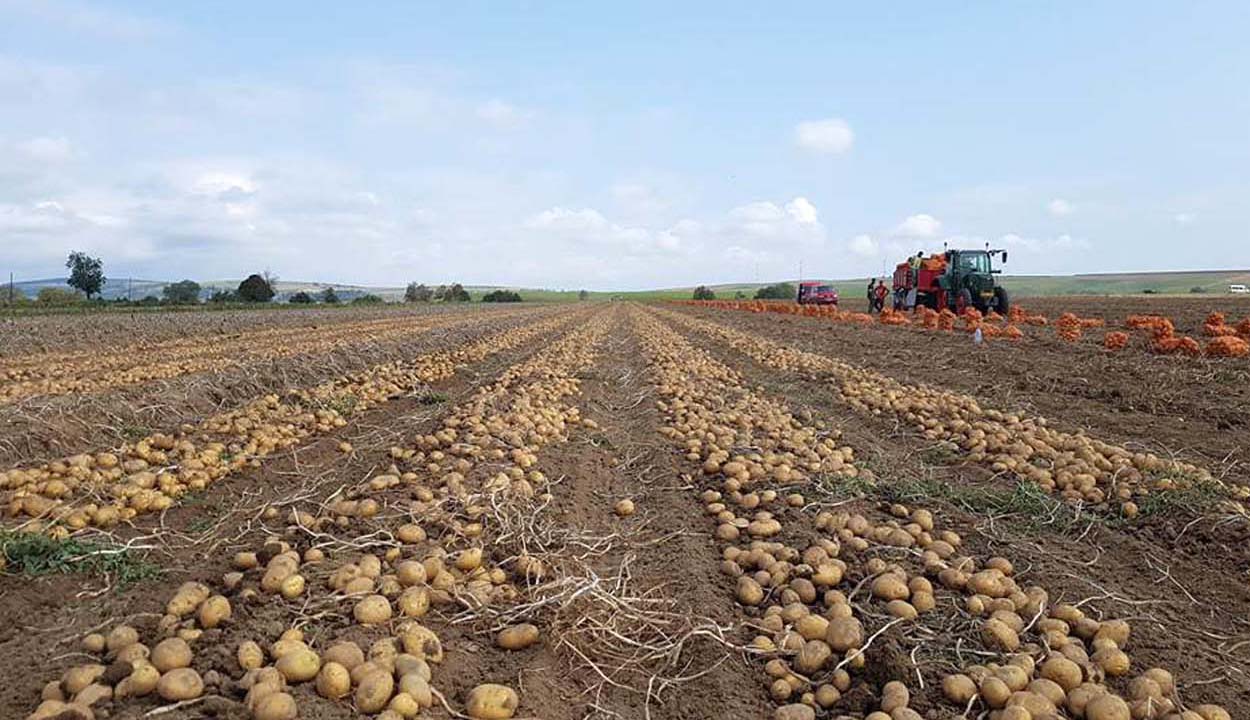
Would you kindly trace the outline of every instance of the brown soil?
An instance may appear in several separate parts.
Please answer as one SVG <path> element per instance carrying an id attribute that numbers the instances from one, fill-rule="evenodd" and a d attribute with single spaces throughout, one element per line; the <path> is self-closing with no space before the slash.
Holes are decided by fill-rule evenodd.
<path id="1" fill-rule="evenodd" d="M 825 382 L 767 368 L 697 332 L 671 327 L 741 374 L 746 384 L 787 406 L 802 423 L 838 431 L 877 483 L 842 487 L 823 483 L 798 487 L 811 502 L 833 503 L 869 516 L 888 516 L 891 503 L 923 505 L 964 538 L 969 555 L 1010 557 L 1020 582 L 1045 584 L 1053 602 L 1081 603 L 1090 615 L 1130 619 L 1133 672 L 1158 665 L 1173 671 L 1189 702 L 1220 702 L 1235 717 L 1250 717 L 1250 584 L 1250 533 L 1244 521 L 1187 514 L 1185 507 L 1134 523 L 1096 515 L 1041 514 L 985 504 L 977 493 L 1010 494 L 1014 483 L 942 452 L 891 419 L 863 416 L 840 402 Z M 550 346 L 567 328 L 469 367 L 425 393 L 397 398 L 353 416 L 348 425 L 212 485 L 158 517 L 149 516 L 113 535 L 164 572 L 160 578 L 117 589 L 110 578 L 72 574 L 32 578 L 0 575 L 0 653 L 16 668 L 0 693 L 0 718 L 23 718 L 35 708 L 42 686 L 73 664 L 89 661 L 75 644 L 86 632 L 126 621 L 150 635 L 173 588 L 189 578 L 215 584 L 229 570 L 232 553 L 281 537 L 303 550 L 315 540 L 285 522 L 290 509 L 312 510 L 341 490 L 388 471 L 391 449 L 437 429 L 450 410 L 519 362 Z M 891 328 L 839 326 L 816 319 L 686 309 L 694 315 L 874 369 L 906 382 L 939 384 L 974 395 L 987 406 L 1045 414 L 1061 428 L 1175 453 L 1241 482 L 1250 482 L 1244 414 L 1250 365 L 1150 357 L 1144 354 L 1107 356 L 1090 344 L 1065 345 L 1042 338 L 973 349 L 967 338 Z M 606 579 L 627 570 L 632 593 L 664 599 L 678 629 L 713 623 L 730 643 L 749 643 L 760 611 L 734 602 L 734 579 L 722 573 L 720 547 L 698 494 L 719 485 L 657 432 L 665 423 L 624 306 L 600 308 L 613 322 L 596 362 L 578 372 L 581 393 L 565 399 L 599 427 L 578 427 L 540 450 L 535 468 L 553 481 L 551 504 L 537 517 L 556 531 L 595 544 L 580 567 Z M 560 642 L 570 617 L 555 610 L 535 611 L 542 642 L 518 653 L 498 649 L 486 624 L 441 607 L 422 620 L 439 635 L 446 653 L 432 680 L 454 710 L 462 710 L 469 691 L 482 681 L 506 684 L 520 691 L 519 719 L 650 718 L 657 720 L 770 717 L 774 709 L 762 663 L 705 636 L 692 637 L 669 661 L 646 666 L 655 677 L 697 676 L 645 695 L 646 674 L 614 675 L 623 688 L 605 684 L 589 663 Z M 937 608 L 876 638 L 867 652 L 866 680 L 821 719 L 877 710 L 876 690 L 892 679 L 907 683 L 913 695 L 911 707 L 932 720 L 962 717 L 937 692 L 942 676 L 976 660 L 980 624 L 963 612 L 959 595 L 939 591 Z M 234 682 L 241 676 L 233 651 L 241 640 L 273 641 L 295 618 L 318 648 L 330 637 L 352 637 L 364 646 L 389 633 L 351 622 L 351 600 L 311 607 L 266 596 L 261 602 L 235 602 L 233 619 L 196 642 L 195 668 L 210 676 L 209 699 L 160 715 L 171 720 L 212 717 L 247 720 Z M 304 720 L 358 718 L 350 702 L 324 702 L 305 684 L 293 689 Z M 811 508 L 778 506 L 785 543 L 801 548 L 818 535 Z M 864 580 L 862 562 L 883 552 L 876 546 L 843 554 L 852 568 L 841 589 L 853 597 Z M 138 718 L 160 706 L 153 698 L 112 704 L 107 718 Z M 416 352 L 469 330 L 448 330 L 444 337 L 415 339 L 389 352 Z M 503 565 L 518 551 L 509 541 L 486 546 L 490 559 Z M 353 540 L 381 525 L 355 521 L 333 539 Z M 80 441 L 105 445 L 116 428 L 82 429 Z M 637 506 L 634 516 L 617 517 L 612 504 L 628 496 Z M 438 702 L 421 716 L 449 717 Z M 907 553 L 887 554 L 892 562 L 916 563 Z M 279 508 L 280 519 L 262 519 L 265 507 Z M 226 379 L 205 379 L 206 393 Z M 344 439 L 355 448 L 348 454 L 337 449 Z"/>

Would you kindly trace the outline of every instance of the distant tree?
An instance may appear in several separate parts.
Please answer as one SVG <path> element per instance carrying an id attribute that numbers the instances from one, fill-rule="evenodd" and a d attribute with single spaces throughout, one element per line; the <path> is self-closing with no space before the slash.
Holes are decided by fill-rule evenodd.
<path id="1" fill-rule="evenodd" d="M 522 298 L 519 293 L 509 290 L 500 289 L 484 294 L 482 298 L 482 302 L 521 302 Z"/>
<path id="2" fill-rule="evenodd" d="M 237 298 L 245 302 L 270 302 L 274 296 L 275 292 L 270 281 L 260 274 L 252 274 L 239 284 L 237 292 Z"/>
<path id="3" fill-rule="evenodd" d="M 431 300 L 433 293 L 426 285 L 410 282 L 405 290 L 404 301 L 409 303 L 418 302 L 428 302 Z"/>
<path id="4" fill-rule="evenodd" d="M 88 300 L 92 295 L 100 293 L 105 280 L 102 261 L 97 258 L 93 258 L 82 252 L 76 251 L 70 253 L 65 266 L 71 270 L 67 284 L 85 294 Z"/>
<path id="5" fill-rule="evenodd" d="M 701 285 L 696 287 L 693 293 L 693 299 L 698 300 L 715 300 L 715 294 L 712 289 L 706 286 Z"/>
<path id="6" fill-rule="evenodd" d="M 233 291 L 222 289 L 214 289 L 207 301 L 210 303 L 221 304 L 240 301 L 238 295 Z"/>
<path id="7" fill-rule="evenodd" d="M 288 302 L 292 304 L 312 304 L 315 302 L 312 296 L 308 293 L 304 291 L 299 291 L 290 296 Z"/>
<path id="8" fill-rule="evenodd" d="M 326 287 L 320 294 L 320 301 L 326 304 L 338 304 L 341 300 L 333 287 Z"/>
<path id="9" fill-rule="evenodd" d="M 442 298 L 444 302 L 471 302 L 471 295 L 458 283 L 454 283 L 449 286 L 445 290 Z"/>
<path id="10" fill-rule="evenodd" d="M 161 303 L 161 299 L 154 295 L 147 295 L 140 300 L 134 303 L 136 306 L 147 307 L 159 306 Z"/>
<path id="11" fill-rule="evenodd" d="M 579 301 L 585 301 L 589 299 L 590 295 L 588 291 L 583 289 L 578 291 L 578 297 Z"/>
<path id="12" fill-rule="evenodd" d="M 1157 292 L 1158 291 L 1152 288 L 1147 288 L 1142 290 L 1143 294 L 1156 294 Z"/>
<path id="13" fill-rule="evenodd" d="M 173 304 L 195 304 L 199 302 L 199 296 L 201 289 L 201 285 L 191 280 L 187 279 L 179 282 L 166 285 L 163 289 L 162 294 L 167 302 Z"/>
<path id="14" fill-rule="evenodd" d="M 382 304 L 386 301 L 378 295 L 367 293 L 353 298 L 350 304 L 357 305 L 371 305 Z"/>
<path id="15" fill-rule="evenodd" d="M 76 304 L 82 302 L 83 296 L 77 292 L 54 287 L 42 287 L 37 294 L 37 302 L 42 305 L 55 306 L 64 306 Z"/>
<path id="16" fill-rule="evenodd" d="M 1201 286 L 1195 286 L 1190 288 L 1189 292 L 1192 294 L 1203 294 L 1207 292 L 1206 288 Z"/>
<path id="17" fill-rule="evenodd" d="M 446 285 L 440 285 L 433 291 L 433 299 L 437 301 L 441 301 L 445 300 L 447 291 L 448 289 Z"/>
<path id="18" fill-rule="evenodd" d="M 754 297 L 756 299 L 772 299 L 788 300 L 796 298 L 796 289 L 794 285 L 784 282 L 774 284 L 762 287 L 757 290 Z"/>
<path id="19" fill-rule="evenodd" d="M 746 297 L 746 295 L 743 291 L 740 290 L 736 291 L 734 297 L 739 300 L 747 298 Z"/>

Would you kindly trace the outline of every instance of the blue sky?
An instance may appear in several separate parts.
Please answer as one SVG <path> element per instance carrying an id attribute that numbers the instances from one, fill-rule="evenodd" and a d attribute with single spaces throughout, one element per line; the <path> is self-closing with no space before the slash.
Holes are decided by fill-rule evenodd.
<path id="1" fill-rule="evenodd" d="M 452 281 L 593 289 L 638 288 L 793 276 L 801 260 L 807 274 L 846 278 L 877 272 L 916 249 L 989 242 L 1012 249 L 1009 272 L 1033 273 L 1250 267 L 1250 3 L 914 3 L 874 4 L 620 3 L 202 3 L 0 0 L 0 268 L 28 278 L 55 274 L 71 248 L 99 253 L 112 276 L 224 278 L 267 267 L 283 278 L 385 284 Z"/>

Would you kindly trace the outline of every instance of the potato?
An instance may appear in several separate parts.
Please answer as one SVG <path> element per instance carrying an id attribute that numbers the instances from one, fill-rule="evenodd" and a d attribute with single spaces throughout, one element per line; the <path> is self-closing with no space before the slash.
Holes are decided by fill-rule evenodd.
<path id="1" fill-rule="evenodd" d="M 205 600 L 198 608 L 198 618 L 200 626 L 205 629 L 212 629 L 217 627 L 224 621 L 230 618 L 232 614 L 232 609 L 228 599 L 220 595 L 214 595 Z"/>
<path id="2" fill-rule="evenodd" d="M 1231 720 L 1231 716 L 1223 707 L 1212 704 L 1204 704 L 1193 707 L 1191 711 L 1195 712 L 1205 720 Z M 1100 720 L 1096 718 L 1090 718 L 1090 720 Z"/>
<path id="3" fill-rule="evenodd" d="M 236 653 L 236 658 L 239 665 L 245 671 L 259 668 L 263 665 L 265 660 L 263 651 L 259 645 L 251 640 L 240 643 Z"/>
<path id="4" fill-rule="evenodd" d="M 890 713 L 899 708 L 904 708 L 910 703 L 910 695 L 907 687 L 902 683 L 898 681 L 891 681 L 886 683 L 882 689 L 881 696 L 881 710 L 885 712 Z"/>
<path id="5" fill-rule="evenodd" d="M 272 692 L 262 696 L 252 709 L 252 716 L 254 720 L 294 720 L 298 715 L 298 711 L 294 697 L 284 692 Z"/>
<path id="6" fill-rule="evenodd" d="M 428 678 L 424 677 L 417 673 L 408 672 L 401 675 L 398 688 L 400 692 L 406 693 L 415 699 L 422 709 L 432 707 L 434 699 L 432 690 L 429 684 Z"/>
<path id="7" fill-rule="evenodd" d="M 832 656 L 832 651 L 829 645 L 821 639 L 805 641 L 794 661 L 797 670 L 806 675 L 812 675 L 822 669 Z"/>
<path id="8" fill-rule="evenodd" d="M 513 717 L 519 705 L 519 698 L 516 692 L 509 687 L 490 683 L 476 686 L 469 694 L 466 706 L 466 711 L 468 715 L 476 720 L 506 720 Z"/>
<path id="9" fill-rule="evenodd" d="M 285 654 L 276 661 L 275 666 L 287 681 L 293 683 L 306 682 L 316 677 L 321 667 L 321 659 L 315 651 L 302 646 Z"/>
<path id="10" fill-rule="evenodd" d="M 1115 647 L 1107 647 L 1096 651 L 1089 659 L 1109 676 L 1122 676 L 1130 670 L 1130 660 L 1127 654 Z"/>
<path id="11" fill-rule="evenodd" d="M 505 628 L 496 635 L 496 643 L 499 647 L 509 650 L 520 650 L 531 646 L 539 640 L 539 629 L 533 624 L 524 623 Z"/>
<path id="12" fill-rule="evenodd" d="M 428 682 L 432 678 L 432 673 L 428 663 L 424 660 L 408 654 L 404 653 L 395 656 L 394 660 L 395 674 L 399 676 L 414 674 L 418 675 Z"/>
<path id="13" fill-rule="evenodd" d="M 173 702 L 197 698 L 203 693 L 204 685 L 199 673 L 190 668 L 178 668 L 163 674 L 157 684 L 156 690 L 163 699 Z"/>
<path id="14" fill-rule="evenodd" d="M 425 530 L 418 525 L 409 523 L 401 526 L 396 531 L 396 538 L 406 544 L 414 544 L 425 540 L 427 536 Z"/>
<path id="15" fill-rule="evenodd" d="M 338 664 L 350 671 L 365 662 L 365 657 L 363 652 L 355 642 L 347 641 L 341 641 L 333 645 L 324 652 L 324 661 L 333 662 Z"/>
<path id="16" fill-rule="evenodd" d="M 84 637 L 81 642 L 83 650 L 90 653 L 102 653 L 107 647 L 105 636 L 99 633 L 93 633 Z"/>
<path id="17" fill-rule="evenodd" d="M 977 693 L 976 685 L 971 678 L 963 674 L 947 675 L 943 680 L 942 685 L 944 696 L 951 702 L 960 706 L 965 706 Z"/>
<path id="18" fill-rule="evenodd" d="M 293 600 L 302 595 L 306 587 L 306 579 L 300 573 L 292 573 L 284 578 L 279 584 L 276 591 L 288 600 Z"/>
<path id="19" fill-rule="evenodd" d="M 634 514 L 635 510 L 635 505 L 633 499 L 625 498 L 616 502 L 614 506 L 614 513 L 620 517 L 628 517 Z"/>
<path id="20" fill-rule="evenodd" d="M 400 614 L 406 617 L 422 617 L 427 614 L 430 606 L 429 594 L 425 588 L 419 587 L 409 587 L 401 593 L 397 601 Z"/>
<path id="21" fill-rule="evenodd" d="M 483 558 L 483 552 L 481 548 L 475 547 L 464 550 L 458 554 L 455 560 L 455 567 L 464 572 L 468 572 L 476 569 L 481 566 Z"/>
<path id="22" fill-rule="evenodd" d="M 73 697 L 73 703 L 84 706 L 89 707 L 101 702 L 106 702 L 112 699 L 114 694 L 112 686 L 99 683 L 93 683 L 80 691 Z"/>
<path id="23" fill-rule="evenodd" d="M 1076 663 L 1061 655 L 1052 655 L 1042 663 L 1040 670 L 1041 677 L 1054 682 L 1063 688 L 1065 692 L 1073 689 L 1080 685 L 1084 679 L 1081 667 Z"/>
<path id="24" fill-rule="evenodd" d="M 409 560 L 400 563 L 396 569 L 396 574 L 400 584 L 406 587 L 422 584 L 426 581 L 426 575 L 425 566 L 421 563 Z"/>
<path id="25" fill-rule="evenodd" d="M 773 714 L 773 720 L 815 720 L 815 711 L 811 706 L 800 703 L 793 703 L 777 707 Z"/>
<path id="26" fill-rule="evenodd" d="M 315 686 L 318 694 L 325 698 L 335 700 L 343 697 L 351 692 L 351 677 L 347 668 L 337 662 L 327 660 L 322 666 L 317 676 Z"/>
<path id="27" fill-rule="evenodd" d="M 193 658 L 192 652 L 187 642 L 180 638 L 175 637 L 164 640 L 154 647 L 150 655 L 150 662 L 160 673 L 165 673 L 175 669 L 189 667 Z"/>
<path id="28" fill-rule="evenodd" d="M 414 623 L 404 628 L 400 638 L 405 652 L 420 659 L 440 664 L 443 658 L 443 650 L 440 639 L 434 632 L 420 625 Z"/>
<path id="29" fill-rule="evenodd" d="M 1019 638 L 1016 632 L 999 619 L 990 619 L 983 625 L 982 632 L 983 640 L 989 647 L 1007 652 L 1015 652 L 1019 646 Z"/>
<path id="30" fill-rule="evenodd" d="M 980 685 L 980 694 L 990 708 L 1001 708 L 1005 706 L 1012 692 L 1003 680 L 996 677 L 988 677 Z"/>
<path id="31" fill-rule="evenodd" d="M 193 581 L 188 581 L 181 584 L 166 606 L 166 612 L 181 618 L 191 614 L 204 601 L 210 596 L 211 590 L 204 584 Z"/>
<path id="32" fill-rule="evenodd" d="M 410 695 L 401 691 L 394 696 L 389 703 L 387 709 L 394 712 L 403 718 L 414 718 L 420 713 L 421 705 Z"/>
<path id="33" fill-rule="evenodd" d="M 383 595 L 371 595 L 364 598 L 357 603 L 353 612 L 355 619 L 362 625 L 372 625 L 384 623 L 390 620 L 392 616 L 392 611 L 389 601 Z"/>
<path id="34" fill-rule="evenodd" d="M 1108 692 L 1099 695 L 1089 700 L 1085 707 L 1085 720 L 1131 720 L 1131 712 L 1126 702 L 1119 697 Z"/>
<path id="35" fill-rule="evenodd" d="M 873 596 L 883 600 L 906 600 L 910 595 L 910 590 L 906 584 L 905 579 L 894 573 L 887 573 L 877 577 L 872 584 L 872 592 Z"/>
<path id="36" fill-rule="evenodd" d="M 71 696 L 76 694 L 89 685 L 106 672 L 106 666 L 99 664 L 87 664 L 73 667 L 66 670 L 62 676 L 62 686 L 65 692 Z"/>
<path id="37" fill-rule="evenodd" d="M 754 579 L 746 575 L 742 575 L 738 580 L 736 596 L 739 602 L 745 605 L 756 606 L 762 602 L 764 597 L 764 591 L 760 584 Z"/>
<path id="38" fill-rule="evenodd" d="M 125 625 L 119 625 L 109 632 L 106 639 L 106 648 L 111 653 L 116 653 L 128 646 L 138 643 L 139 639 L 137 631 L 132 627 Z"/>
<path id="39" fill-rule="evenodd" d="M 131 674 L 119 682 L 115 690 L 115 696 L 119 699 L 123 697 L 142 697 L 150 694 L 156 690 L 160 677 L 160 672 L 153 666 L 145 661 L 134 665 Z"/>
<path id="40" fill-rule="evenodd" d="M 855 617 L 840 617 L 830 620 L 826 637 L 827 644 L 836 652 L 844 652 L 851 649 L 859 648 L 863 642 L 863 627 Z"/>
<path id="41" fill-rule="evenodd" d="M 361 678 L 355 693 L 354 698 L 357 709 L 365 713 L 376 713 L 382 710 L 390 700 L 394 689 L 394 681 L 391 675 L 385 672 L 374 671 Z"/>

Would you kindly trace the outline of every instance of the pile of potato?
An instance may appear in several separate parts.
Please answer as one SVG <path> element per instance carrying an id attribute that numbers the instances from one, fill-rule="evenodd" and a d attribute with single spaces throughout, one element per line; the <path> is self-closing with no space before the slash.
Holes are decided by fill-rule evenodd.
<path id="1" fill-rule="evenodd" d="M 334 324 L 308 328 L 269 328 L 227 337 L 194 336 L 153 344 L 141 344 L 110 353 L 82 352 L 49 354 L 11 360 L 0 376 L 9 382 L 0 382 L 0 403 L 34 396 L 94 392 L 189 374 L 219 371 L 236 366 L 293 356 L 322 354 L 364 342 L 391 343 L 407 339 L 414 334 L 464 322 L 464 316 L 449 315 L 426 317 L 403 316 Z"/>
<path id="2" fill-rule="evenodd" d="M 1131 661 L 1125 650 L 1130 628 L 1125 621 L 1091 619 L 1073 605 L 1053 604 L 1043 586 L 1016 584 L 1012 562 L 1000 556 L 981 561 L 965 552 L 960 534 L 942 528 L 931 510 L 899 504 L 883 505 L 865 511 L 821 510 L 797 534 L 787 533 L 776 515 L 755 508 L 770 506 L 804 508 L 802 495 L 779 490 L 791 478 L 757 471 L 754 480 L 738 460 L 707 462 L 717 440 L 726 439 L 740 447 L 767 447 L 775 441 L 787 442 L 790 452 L 818 446 L 819 432 L 780 432 L 772 410 L 753 416 L 733 413 L 748 398 L 756 409 L 770 404 L 740 383 L 730 371 L 648 316 L 634 317 L 661 400 L 659 406 L 671 423 L 660 431 L 703 466 L 704 476 L 721 484 L 702 493 L 706 513 L 718 522 L 716 536 L 722 543 L 722 572 L 735 579 L 734 595 L 758 633 L 751 646 L 771 657 L 764 667 L 778 720 L 814 719 L 818 710 L 835 710 L 843 696 L 859 684 L 856 674 L 866 668 L 863 648 L 870 635 L 860 608 L 902 624 L 936 611 L 942 598 L 962 598 L 961 612 L 977 620 L 982 648 L 1003 658 L 1002 662 L 970 667 L 943 680 L 943 696 L 961 707 L 977 703 L 998 720 L 1060 717 L 1063 711 L 1094 720 L 1193 718 L 1216 720 L 1228 717 L 1222 709 L 1207 704 L 1191 710 L 1198 715 L 1176 714 L 1180 698 L 1170 674 L 1157 667 L 1132 678 L 1121 697 L 1104 680 L 1130 676 Z M 880 708 L 866 717 L 884 720 L 922 717 L 909 707 L 908 687 L 893 681 L 873 690 Z M 750 522 L 735 522 L 744 503 L 755 512 Z M 731 418 L 732 432 L 716 423 Z"/>
<path id="3" fill-rule="evenodd" d="M 187 492 L 203 490 L 211 483 L 245 467 L 258 465 L 260 458 L 346 425 L 347 420 L 337 408 L 350 406 L 356 412 L 384 403 L 390 398 L 453 375 L 459 369 L 522 344 L 567 322 L 568 318 L 557 317 L 524 326 L 511 328 L 463 345 L 423 355 L 409 362 L 388 363 L 284 397 L 268 394 L 239 408 L 207 419 L 197 427 L 186 425 L 174 434 L 157 433 L 133 443 L 125 443 L 116 451 L 81 454 L 32 468 L 17 468 L 0 473 L 0 490 L 7 515 L 39 519 L 26 527 L 60 536 L 90 526 L 107 528 L 141 514 L 166 510 Z M 78 501 L 80 497 L 102 495 L 112 498 L 112 502 Z"/>
<path id="4" fill-rule="evenodd" d="M 1066 499 L 1099 505 L 1116 504 L 1123 513 L 1132 517 L 1138 511 L 1134 500 L 1150 494 L 1215 482 L 1208 470 L 1151 453 L 1135 452 L 1080 434 L 1061 432 L 1050 427 L 1044 418 L 1034 418 L 984 408 L 970 396 L 922 385 L 907 385 L 882 374 L 819 355 L 802 351 L 721 325 L 670 312 L 665 317 L 724 342 L 765 365 L 807 377 L 830 380 L 842 398 L 854 408 L 873 415 L 890 415 L 912 426 L 927 439 L 944 441 L 963 451 L 970 461 L 988 465 L 994 472 L 1010 472 Z M 1250 497 L 1250 488 L 1228 488 L 1241 498 Z"/>

